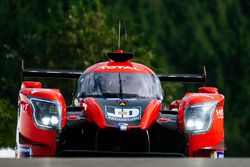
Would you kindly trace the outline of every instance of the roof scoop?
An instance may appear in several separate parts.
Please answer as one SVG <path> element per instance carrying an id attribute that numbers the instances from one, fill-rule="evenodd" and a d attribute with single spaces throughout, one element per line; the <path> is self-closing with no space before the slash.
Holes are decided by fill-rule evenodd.
<path id="1" fill-rule="evenodd" d="M 135 55 L 135 53 L 131 52 L 124 53 L 123 50 L 118 50 L 114 53 L 115 52 L 109 53 L 107 53 L 107 57 L 111 60 L 117 62 L 125 62 L 131 60 Z"/>

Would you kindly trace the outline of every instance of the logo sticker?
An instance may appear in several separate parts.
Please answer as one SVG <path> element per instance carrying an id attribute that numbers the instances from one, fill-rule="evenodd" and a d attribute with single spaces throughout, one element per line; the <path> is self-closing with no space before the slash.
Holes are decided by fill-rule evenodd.
<path id="1" fill-rule="evenodd" d="M 223 109 L 219 109 L 217 110 L 216 111 L 217 117 L 220 118 L 224 118 L 224 116 Z"/>
<path id="2" fill-rule="evenodd" d="M 118 100 L 117 103 L 121 106 L 126 106 L 128 102 L 129 101 L 124 100 L 120 100 L 122 101 Z"/>
<path id="3" fill-rule="evenodd" d="M 211 154 L 211 158 L 218 159 L 223 159 L 224 157 L 224 151 L 212 151 Z"/>
<path id="4" fill-rule="evenodd" d="M 141 109 L 140 107 L 130 108 L 118 108 L 110 106 L 106 106 L 105 109 L 105 117 L 110 120 L 119 121 L 131 121 L 140 120 L 141 118 Z"/>
<path id="5" fill-rule="evenodd" d="M 99 68 L 103 70 L 107 70 L 105 69 L 110 70 L 118 69 L 123 70 L 131 70 L 142 71 L 136 68 L 138 67 L 123 66 L 100 66 Z"/>
<path id="6" fill-rule="evenodd" d="M 20 104 L 21 111 L 27 111 L 28 105 L 30 104 Z"/>
<path id="7" fill-rule="evenodd" d="M 32 155 L 32 151 L 31 147 L 27 146 L 19 146 L 19 154 L 23 156 L 31 156 Z"/>

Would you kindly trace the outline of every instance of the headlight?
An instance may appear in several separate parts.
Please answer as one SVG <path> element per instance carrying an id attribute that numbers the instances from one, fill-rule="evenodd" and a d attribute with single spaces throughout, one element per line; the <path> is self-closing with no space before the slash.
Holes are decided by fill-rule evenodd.
<path id="1" fill-rule="evenodd" d="M 31 104 L 33 109 L 33 117 L 35 122 L 38 127 L 48 129 L 60 129 L 61 127 L 61 107 L 58 102 L 54 101 L 46 100 L 35 98 L 31 98 L 30 101 Z"/>
<path id="2" fill-rule="evenodd" d="M 185 110 L 185 119 L 184 117 L 185 125 L 185 129 L 187 133 L 191 133 L 194 134 L 207 132 L 210 129 L 213 118 L 213 114 L 218 102 L 207 102 L 209 103 L 204 103 L 192 105 L 188 106 Z"/>

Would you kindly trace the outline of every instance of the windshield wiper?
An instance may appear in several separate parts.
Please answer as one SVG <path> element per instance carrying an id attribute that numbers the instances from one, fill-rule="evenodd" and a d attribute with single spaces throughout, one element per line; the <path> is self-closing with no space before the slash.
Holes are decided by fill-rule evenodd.
<path id="1" fill-rule="evenodd" d="M 123 98 L 122 93 L 123 95 L 122 86 L 121 76 L 119 72 L 119 87 L 120 85 L 119 90 L 119 98 Z"/>

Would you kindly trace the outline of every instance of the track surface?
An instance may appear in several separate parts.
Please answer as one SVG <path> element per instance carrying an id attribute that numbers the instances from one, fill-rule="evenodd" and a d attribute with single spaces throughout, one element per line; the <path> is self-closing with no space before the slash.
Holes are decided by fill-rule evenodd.
<path id="1" fill-rule="evenodd" d="M 13 166 L 26 167 L 79 167 L 118 167 L 116 166 L 123 167 L 164 167 L 182 167 L 180 166 L 187 167 L 227 167 L 250 167 L 250 158 L 240 158 L 218 159 L 219 160 L 213 159 L 209 159 L 197 158 L 193 159 L 183 158 L 34 158 L 32 159 L 0 159 L 0 167 L 11 167 Z"/>

